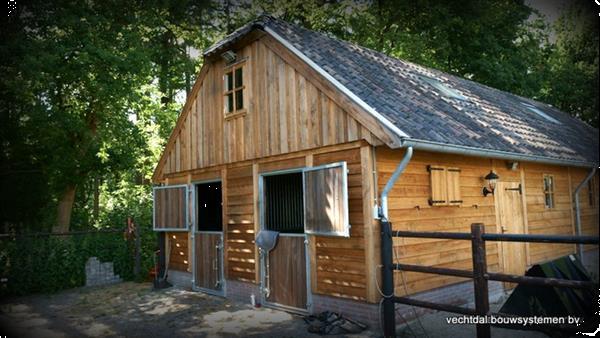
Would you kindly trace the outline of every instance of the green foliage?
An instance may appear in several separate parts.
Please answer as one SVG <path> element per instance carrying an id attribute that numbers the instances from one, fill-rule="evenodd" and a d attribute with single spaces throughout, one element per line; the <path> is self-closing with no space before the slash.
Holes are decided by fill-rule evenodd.
<path id="1" fill-rule="evenodd" d="M 598 116 L 599 110 L 599 39 L 600 33 L 598 19 L 595 15 L 596 11 L 591 3 L 573 2 L 567 9 L 555 25 L 557 40 L 548 62 L 551 69 L 540 97 L 544 100 L 598 128 L 599 124 Z"/>
<path id="2" fill-rule="evenodd" d="M 72 218 L 72 229 L 123 226 L 127 217 L 133 217 L 137 224 L 151 226 L 151 196 L 150 179 L 161 152 L 175 124 L 186 92 L 190 90 L 201 65 L 200 51 L 241 25 L 266 12 L 288 21 L 410 61 L 436 68 L 501 89 L 548 102 L 598 127 L 598 21 L 593 10 L 577 3 L 568 8 L 554 28 L 556 41 L 548 41 L 553 29 L 523 1 L 489 0 L 485 1 L 297 0 L 258 0 L 247 2 L 174 0 L 145 2 L 97 1 L 74 2 L 66 0 L 48 1 L 35 0 L 19 3 L 18 14 L 0 22 L 0 70 L 3 75 L 0 79 L 0 206 L 0 232 L 48 231 L 54 224 L 57 205 L 67 185 L 75 185 L 77 190 Z"/>
<path id="3" fill-rule="evenodd" d="M 74 235 L 67 237 L 46 236 L 42 237 L 23 237 L 15 239 L 0 239 L 0 276 L 7 279 L 7 283 L 0 284 L 0 296 L 17 295 L 22 295 L 34 293 L 48 293 L 70 288 L 83 286 L 85 282 L 85 263 L 91 257 L 96 257 L 102 262 L 113 262 L 115 273 L 125 280 L 133 280 L 134 252 L 133 242 L 126 241 L 122 233 L 97 233 L 91 234 Z M 142 248 L 141 253 L 142 261 L 141 278 L 145 278 L 149 270 L 153 265 L 153 254 L 156 245 L 155 234 L 151 231 L 141 231 L 141 240 Z"/>

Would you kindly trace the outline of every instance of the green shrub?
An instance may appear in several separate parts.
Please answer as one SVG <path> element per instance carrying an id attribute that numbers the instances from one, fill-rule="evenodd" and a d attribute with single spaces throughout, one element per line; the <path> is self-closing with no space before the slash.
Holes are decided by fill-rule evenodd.
<path id="1" fill-rule="evenodd" d="M 123 280 L 134 280 L 134 243 L 125 239 L 123 233 L 118 233 L 102 233 L 80 234 L 60 237 L 52 236 L 30 237 L 22 237 L 0 240 L 0 277 L 7 281 L 0 283 L 0 296 L 11 296 L 35 293 L 48 293 L 85 285 L 85 263 L 91 257 L 96 257 L 102 262 L 113 262 L 115 273 L 120 275 Z M 139 279 L 144 279 L 153 264 L 153 254 L 156 245 L 155 234 L 151 231 L 141 231 L 141 271 Z"/>

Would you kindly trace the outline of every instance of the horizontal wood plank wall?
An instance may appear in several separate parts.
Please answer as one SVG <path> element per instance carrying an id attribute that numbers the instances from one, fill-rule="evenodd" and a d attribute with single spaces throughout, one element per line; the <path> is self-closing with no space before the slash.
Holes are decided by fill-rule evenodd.
<path id="1" fill-rule="evenodd" d="M 589 200 L 589 191 L 587 183 L 580 191 L 579 195 L 582 231 L 584 235 L 599 235 L 599 177 L 598 172 L 592 179 L 592 183 L 593 205 L 590 205 Z M 585 178 L 589 173 L 589 169 L 571 168 L 571 184 L 574 190 Z M 596 248 L 597 251 L 597 246 L 584 246 L 584 250 Z"/>
<path id="2" fill-rule="evenodd" d="M 475 158 L 446 154 L 436 154 L 416 151 L 411 161 L 389 195 L 389 214 L 394 230 L 469 232 L 471 223 L 483 222 L 486 226 L 486 232 L 497 232 L 494 200 L 493 196 L 483 197 L 481 190 L 484 185 L 483 177 L 492 169 L 493 161 L 488 159 Z M 471 242 L 433 239 L 406 239 L 394 239 L 395 260 L 408 264 L 412 264 L 472 270 Z M 461 206 L 430 206 L 428 202 L 431 193 L 430 176 L 427 170 L 427 165 L 434 165 L 460 168 L 460 191 L 463 202 Z M 395 292 L 399 295 L 418 292 L 465 280 L 460 278 L 408 272 L 395 272 Z M 376 154 L 378 191 L 381 191 L 402 158 L 404 150 L 391 150 L 386 147 L 376 147 Z M 500 271 L 498 248 L 497 243 L 488 243 L 487 248 L 488 255 L 487 259 L 489 271 Z"/>
<path id="3" fill-rule="evenodd" d="M 226 175 L 223 179 L 227 196 L 224 200 L 225 206 L 225 212 L 226 228 L 225 233 L 226 271 L 226 278 L 236 280 L 251 282 L 256 282 L 256 275 L 257 263 L 255 255 L 255 246 L 254 242 L 255 234 L 254 199 L 253 172 L 252 165 L 231 168 L 228 168 Z"/>
<path id="4" fill-rule="evenodd" d="M 188 256 L 189 252 L 188 243 L 188 232 L 171 232 L 166 234 L 169 241 L 170 254 L 169 269 L 181 271 L 191 272 Z"/>
<path id="5" fill-rule="evenodd" d="M 573 180 L 570 184 L 569 177 L 569 168 L 535 163 L 522 163 L 526 192 L 528 228 L 530 234 L 574 234 L 571 192 L 581 180 Z M 546 261 L 575 252 L 575 246 L 562 244 L 529 243 L 529 250 L 530 265 Z M 544 174 L 554 175 L 554 208 L 547 208 L 545 204 L 543 182 Z"/>
<path id="6" fill-rule="evenodd" d="M 348 168 L 348 185 L 350 238 L 315 236 L 316 241 L 317 287 L 317 293 L 359 300 L 365 300 L 367 296 L 366 282 L 363 202 L 361 159 L 360 148 L 315 155 L 312 160 L 314 166 L 342 161 L 346 161 Z"/>
<path id="7" fill-rule="evenodd" d="M 176 136 L 172 145 L 165 149 L 166 157 L 163 166 L 158 168 L 158 181 L 162 180 L 166 174 L 183 172 L 195 169 L 288 153 L 330 145 L 345 143 L 363 139 L 373 144 L 381 144 L 379 140 L 315 85 L 312 80 L 305 77 L 276 53 L 262 40 L 257 40 L 238 51 L 239 57 L 247 59 L 244 63 L 244 98 L 245 112 L 225 118 L 223 104 L 223 86 L 224 62 L 219 60 L 207 65 L 207 71 L 201 79 L 201 86 L 179 119 L 183 119 L 174 132 Z"/>

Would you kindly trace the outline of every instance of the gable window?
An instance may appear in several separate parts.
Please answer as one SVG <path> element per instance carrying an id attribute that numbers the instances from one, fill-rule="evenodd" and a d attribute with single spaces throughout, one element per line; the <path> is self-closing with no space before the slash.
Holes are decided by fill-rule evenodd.
<path id="1" fill-rule="evenodd" d="M 225 115 L 243 112 L 244 110 L 244 92 L 243 63 L 239 63 L 226 69 L 224 77 L 224 99 Z"/>
<path id="2" fill-rule="evenodd" d="M 546 208 L 554 208 L 554 177 L 551 175 L 544 175 L 543 180 L 544 197 L 545 205 Z"/>
<path id="3" fill-rule="evenodd" d="M 429 200 L 429 205 L 434 206 L 461 205 L 462 203 L 460 187 L 460 174 L 461 170 L 458 168 L 431 165 L 427 168 L 430 174 L 431 196 Z"/>

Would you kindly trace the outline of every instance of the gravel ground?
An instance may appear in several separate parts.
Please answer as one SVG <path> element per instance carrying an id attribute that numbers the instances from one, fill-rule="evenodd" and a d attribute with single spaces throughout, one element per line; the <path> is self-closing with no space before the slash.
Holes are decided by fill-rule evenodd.
<path id="1" fill-rule="evenodd" d="M 4 300 L 0 306 L 0 335 L 11 337 L 83 337 L 247 337 L 321 337 L 307 332 L 306 325 L 301 317 L 284 312 L 265 308 L 255 309 L 248 305 L 240 304 L 219 297 L 173 288 L 152 292 L 150 284 L 140 284 L 127 282 L 102 287 L 82 288 L 74 289 L 51 295 L 37 295 Z M 365 332 L 361 334 L 349 335 L 347 337 L 377 337 L 374 332 Z"/>

